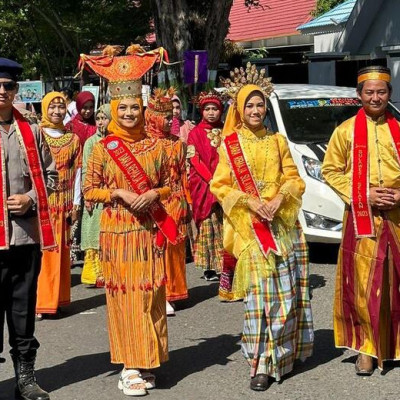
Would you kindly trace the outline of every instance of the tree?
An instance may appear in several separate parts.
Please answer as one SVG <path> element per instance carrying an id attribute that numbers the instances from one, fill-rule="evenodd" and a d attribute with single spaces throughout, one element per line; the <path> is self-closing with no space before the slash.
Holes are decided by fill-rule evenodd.
<path id="1" fill-rule="evenodd" d="M 171 60 L 183 60 L 184 51 L 191 49 L 208 51 L 208 69 L 210 70 L 211 80 L 215 78 L 220 56 L 229 27 L 229 16 L 231 8 L 233 4 L 233 0 L 221 0 L 217 1 L 197 0 L 150 0 L 154 13 L 154 22 L 157 41 L 157 45 L 164 47 L 168 50 Z M 172 81 L 181 81 L 181 68 L 169 68 L 169 75 Z"/>
<path id="2" fill-rule="evenodd" d="M 150 8 L 144 4 L 139 7 L 136 1 L 132 0 L 67 1 L 45 0 L 0 0 L 0 54 L 4 57 L 10 57 L 22 63 L 24 67 L 24 78 L 37 78 L 41 75 L 54 81 L 56 76 L 75 75 L 76 68 L 80 53 L 89 53 L 98 43 L 128 45 L 143 38 L 150 30 L 149 22 L 152 14 Z"/>
<path id="3" fill-rule="evenodd" d="M 325 13 L 347 0 L 318 0 L 317 3 L 316 8 L 312 13 L 312 17 L 317 17 Z"/>

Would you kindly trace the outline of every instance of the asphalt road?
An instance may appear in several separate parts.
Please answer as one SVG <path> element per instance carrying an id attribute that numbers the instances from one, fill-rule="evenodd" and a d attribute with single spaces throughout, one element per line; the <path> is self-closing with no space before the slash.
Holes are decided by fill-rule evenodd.
<path id="1" fill-rule="evenodd" d="M 217 284 L 206 282 L 200 278 L 202 274 L 191 265 L 187 266 L 190 297 L 187 301 L 181 302 L 176 316 L 169 318 L 170 360 L 157 371 L 157 389 L 150 392 L 148 398 L 155 400 L 218 400 L 266 399 L 271 398 L 282 400 L 335 399 L 400 399 L 399 376 L 399 363 L 390 364 L 383 373 L 376 371 L 371 378 L 360 378 L 354 374 L 354 353 L 335 348 L 333 344 L 332 315 L 336 248 L 331 246 L 311 246 L 311 284 L 313 291 L 312 301 L 315 327 L 315 340 L 314 355 L 304 363 L 298 362 L 294 371 L 280 383 L 273 383 L 267 392 L 257 393 L 249 390 L 249 369 L 240 352 L 240 337 L 243 315 L 243 303 L 219 303 L 217 296 Z M 74 268 L 73 275 L 72 304 L 64 310 L 63 317 L 57 320 L 45 320 L 37 324 L 37 336 L 42 345 L 39 351 L 37 363 L 37 376 L 41 386 L 51 392 L 51 400 L 120 400 L 128 398 L 117 390 L 118 373 L 122 367 L 109 363 L 108 344 L 105 311 L 105 295 L 101 289 L 89 289 L 80 284 L 80 268 Z M 0 400 L 13 400 L 13 371 L 9 357 L 6 353 L 7 363 L 0 365 Z"/>

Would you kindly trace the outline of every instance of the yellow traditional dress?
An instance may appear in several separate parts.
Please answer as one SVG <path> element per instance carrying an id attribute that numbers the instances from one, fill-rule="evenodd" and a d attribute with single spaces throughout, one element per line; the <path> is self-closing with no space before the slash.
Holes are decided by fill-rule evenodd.
<path id="1" fill-rule="evenodd" d="M 378 358 L 380 368 L 384 359 L 400 359 L 400 248 L 399 244 L 400 234 L 400 212 L 399 208 L 384 212 L 373 209 L 373 221 L 375 237 L 355 238 L 353 215 L 350 208 L 352 173 L 352 144 L 356 116 L 340 125 L 334 132 L 329 143 L 323 164 L 322 173 L 328 183 L 341 197 L 346 204 L 343 227 L 343 238 L 340 249 L 337 269 L 334 308 L 334 330 L 336 346 L 350 348 L 362 353 Z M 384 116 L 375 121 L 367 117 L 369 165 L 369 185 L 373 187 L 400 188 L 400 167 L 386 118 Z"/>
<path id="2" fill-rule="evenodd" d="M 56 314 L 58 307 L 70 304 L 71 273 L 69 240 L 70 234 L 70 224 L 69 220 L 73 206 L 74 200 L 79 203 L 80 186 L 81 148 L 79 138 L 71 132 L 42 126 L 42 132 L 55 162 L 58 175 L 58 183 L 56 189 L 49 197 L 49 207 L 57 244 L 57 249 L 43 251 L 41 271 L 38 280 L 36 314 Z M 63 95 L 57 92 L 50 92 L 43 100 L 44 110 L 47 114 L 48 105 L 54 99 Z"/>
<path id="3" fill-rule="evenodd" d="M 226 146 L 220 146 L 220 159 L 211 184 L 211 191 L 221 203 L 224 213 L 223 241 L 225 249 L 237 259 L 233 285 L 233 295 L 237 298 L 244 297 L 245 313 L 244 329 L 242 339 L 242 351 L 251 366 L 251 376 L 258 374 L 267 374 L 278 380 L 285 374 L 291 371 L 295 359 L 309 357 L 312 352 L 313 334 L 311 310 L 308 288 L 308 254 L 304 236 L 296 222 L 301 200 L 305 187 L 291 156 L 286 139 L 281 134 L 268 132 L 264 127 L 256 132 L 249 130 L 243 122 L 243 112 L 246 99 L 255 90 L 261 91 L 257 86 L 247 85 L 238 94 L 237 107 L 241 120 L 236 130 L 244 156 L 256 184 L 262 200 L 269 201 L 279 193 L 284 194 L 284 201 L 271 224 L 281 255 L 270 253 L 266 258 L 261 250 L 252 227 L 252 214 L 245 200 L 246 194 L 240 190 L 227 155 Z"/>
<path id="4" fill-rule="evenodd" d="M 134 213 L 131 209 L 120 203 L 111 201 L 111 192 L 117 188 L 133 191 L 123 173 L 107 151 L 103 142 L 98 142 L 94 147 L 88 162 L 84 187 L 85 200 L 104 203 L 100 221 L 100 251 L 106 288 L 109 339 L 112 363 L 123 364 L 126 369 L 134 368 L 149 369 L 157 367 L 168 359 L 165 284 L 166 280 L 163 255 L 155 251 L 154 241 L 157 231 L 153 221 L 148 213 Z M 153 187 L 158 189 L 160 200 L 165 200 L 169 195 L 167 161 L 162 143 L 153 139 L 145 137 L 143 127 L 124 142 L 143 169 L 150 180 Z M 119 101 L 111 100 L 113 118 L 109 126 L 110 135 L 116 125 L 114 120 Z"/>

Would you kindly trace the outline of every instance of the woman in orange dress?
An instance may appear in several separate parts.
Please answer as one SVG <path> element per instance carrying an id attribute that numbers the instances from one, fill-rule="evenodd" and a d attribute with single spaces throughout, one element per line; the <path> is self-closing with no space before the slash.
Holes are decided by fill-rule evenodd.
<path id="1" fill-rule="evenodd" d="M 55 161 L 59 179 L 56 190 L 49 197 L 49 205 L 57 243 L 57 250 L 43 251 L 42 266 L 38 282 L 36 313 L 39 320 L 46 314 L 56 314 L 59 307 L 70 304 L 70 290 L 71 284 L 69 239 L 70 231 L 70 225 L 77 219 L 77 209 L 80 205 L 80 190 L 81 148 L 79 139 L 74 133 L 66 131 L 63 122 L 66 112 L 66 104 L 64 96 L 58 92 L 50 92 L 42 100 L 42 116 L 41 129 Z"/>
<path id="2" fill-rule="evenodd" d="M 128 94 L 124 97 L 111 100 L 111 121 L 108 127 L 109 135 L 94 146 L 92 154 L 88 162 L 85 181 L 83 189 L 85 200 L 104 204 L 100 222 L 100 251 L 106 288 L 106 292 L 111 362 L 124 365 L 117 387 L 127 395 L 138 396 L 146 395 L 148 389 L 155 387 L 155 376 L 148 371 L 168 360 L 165 284 L 166 280 L 162 248 L 163 236 L 156 226 L 162 213 L 164 220 L 170 221 L 160 203 L 168 198 L 170 191 L 168 184 L 167 158 L 161 142 L 147 136 L 144 129 L 143 106 L 141 95 L 138 88 L 138 94 Z M 176 236 L 176 227 L 173 223 Z"/>
<path id="3" fill-rule="evenodd" d="M 180 235 L 180 239 L 179 243 L 175 245 L 168 242 L 165 253 L 165 264 L 167 280 L 166 291 L 167 305 L 167 315 L 175 315 L 174 307 L 169 303 L 171 302 L 188 298 L 188 293 L 186 279 L 186 265 L 185 242 L 188 211 L 188 201 L 189 193 L 186 169 L 186 153 L 184 144 L 177 136 L 170 134 L 171 128 L 173 105 L 170 95 L 169 97 L 164 90 L 156 89 L 154 95 L 149 101 L 148 106 L 145 112 L 146 130 L 148 135 L 160 141 L 163 145 L 168 157 L 168 166 L 170 182 L 171 195 L 164 203 L 167 212 L 175 221 L 179 229 Z"/>

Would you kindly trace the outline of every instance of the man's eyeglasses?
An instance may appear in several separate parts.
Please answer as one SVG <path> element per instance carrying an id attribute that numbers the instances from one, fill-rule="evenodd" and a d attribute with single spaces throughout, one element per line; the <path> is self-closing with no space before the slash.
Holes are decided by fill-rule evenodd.
<path id="1" fill-rule="evenodd" d="M 7 82 L 0 82 L 0 89 L 2 85 L 4 89 L 4 90 L 8 91 L 12 91 L 12 90 L 16 89 L 17 85 L 17 83 L 13 81 L 9 81 Z"/>

